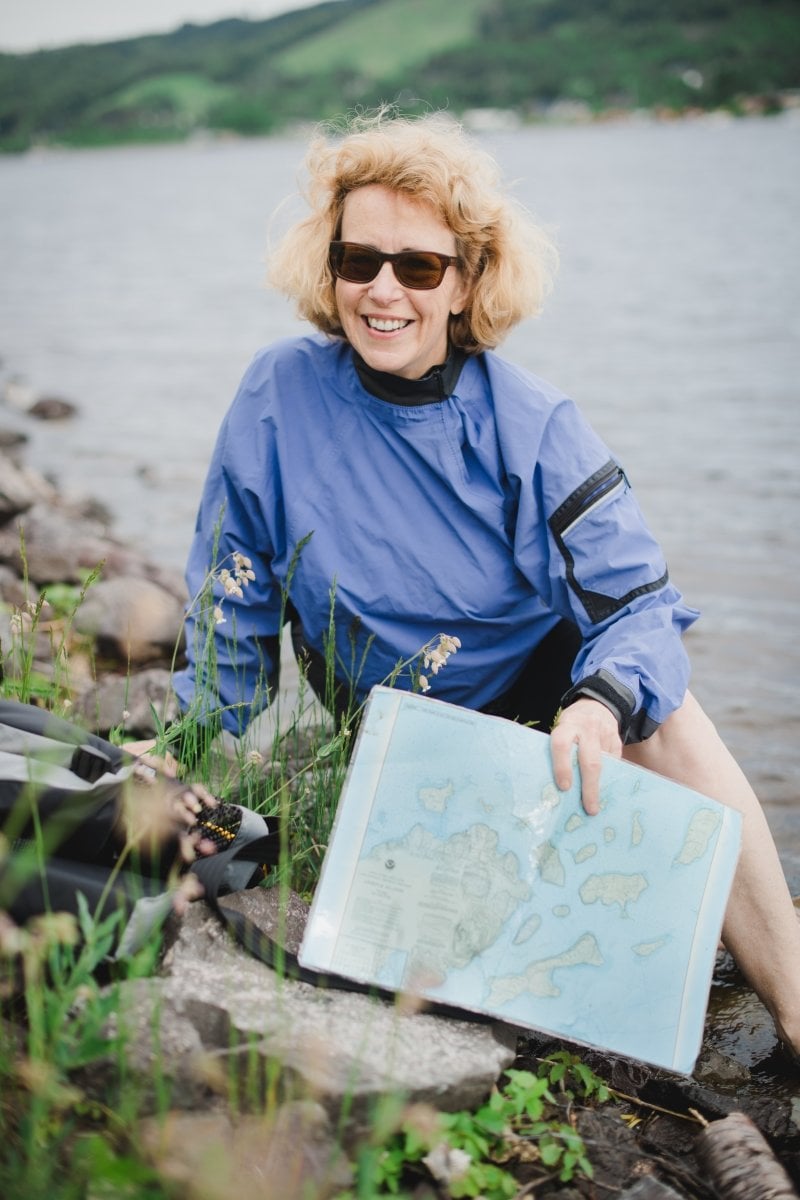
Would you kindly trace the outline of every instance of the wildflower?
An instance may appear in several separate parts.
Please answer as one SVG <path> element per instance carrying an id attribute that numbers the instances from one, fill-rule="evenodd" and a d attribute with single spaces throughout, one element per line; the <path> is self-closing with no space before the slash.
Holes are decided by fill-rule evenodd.
<path id="1" fill-rule="evenodd" d="M 430 669 L 432 674 L 436 675 L 446 664 L 451 655 L 461 648 L 460 639 L 454 636 L 445 634 L 438 634 L 438 644 L 424 652 L 423 665 L 425 669 Z"/>
<path id="2" fill-rule="evenodd" d="M 247 556 L 237 551 L 232 553 L 230 557 L 233 563 L 233 571 L 228 566 L 211 572 L 211 579 L 221 585 L 226 597 L 234 596 L 238 598 L 243 598 L 243 588 L 256 578 L 251 561 Z M 217 602 L 213 609 L 213 618 L 216 625 L 225 623 L 221 602 Z"/>
<path id="3" fill-rule="evenodd" d="M 232 556 L 235 566 L 234 575 L 237 581 L 246 587 L 250 581 L 254 581 L 256 576 L 252 568 L 252 563 L 250 558 L 238 552 L 234 552 Z"/>
<path id="4" fill-rule="evenodd" d="M 240 598 L 243 598 L 243 591 L 236 579 L 226 567 L 219 572 L 218 579 L 222 586 L 227 596 L 234 595 Z"/>
<path id="5" fill-rule="evenodd" d="M 22 952 L 29 945 L 29 934 L 17 926 L 6 913 L 0 911 L 0 957 L 12 957 Z"/>
<path id="6" fill-rule="evenodd" d="M 264 758 L 262 754 L 256 749 L 248 751 L 246 758 L 247 763 L 256 766 L 263 764 Z"/>
<path id="7" fill-rule="evenodd" d="M 124 723 L 130 720 L 131 714 L 129 710 L 125 709 L 122 712 L 122 719 Z"/>
<path id="8" fill-rule="evenodd" d="M 418 681 L 421 692 L 425 693 L 430 690 L 430 685 L 427 678 L 424 675 L 420 674 L 418 678 Z"/>
<path id="9" fill-rule="evenodd" d="M 35 939 L 46 948 L 57 945 L 71 946 L 77 944 L 78 938 L 78 922 L 75 915 L 67 912 L 42 913 L 33 918 L 29 924 Z"/>

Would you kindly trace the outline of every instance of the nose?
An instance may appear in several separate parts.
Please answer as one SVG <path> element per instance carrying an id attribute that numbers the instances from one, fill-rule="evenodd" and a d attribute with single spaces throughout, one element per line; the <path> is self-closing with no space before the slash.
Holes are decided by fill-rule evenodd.
<path id="1" fill-rule="evenodd" d="M 397 298 L 403 294 L 403 288 L 396 278 L 391 262 L 384 262 L 378 273 L 369 285 L 369 294 L 377 302 L 386 302 Z"/>

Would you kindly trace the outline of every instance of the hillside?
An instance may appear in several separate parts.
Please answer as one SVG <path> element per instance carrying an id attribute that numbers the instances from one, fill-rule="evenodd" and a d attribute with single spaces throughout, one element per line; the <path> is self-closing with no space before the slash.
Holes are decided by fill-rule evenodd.
<path id="1" fill-rule="evenodd" d="M 20 55 L 0 54 L 0 150 L 22 150 L 35 143 L 84 144 L 183 138 L 199 128 L 260 135 L 300 121 L 325 119 L 357 106 L 396 101 L 406 110 L 446 106 L 456 113 L 475 108 L 513 109 L 524 117 L 539 115 L 556 101 L 576 101 L 589 109 L 663 107 L 668 109 L 736 107 L 755 96 L 763 107 L 776 106 L 779 94 L 800 87 L 800 4 L 793 0 L 572 0 L 423 0 L 332 0 L 264 21 L 227 20 L 205 26 L 187 25 L 170 34 Z"/>

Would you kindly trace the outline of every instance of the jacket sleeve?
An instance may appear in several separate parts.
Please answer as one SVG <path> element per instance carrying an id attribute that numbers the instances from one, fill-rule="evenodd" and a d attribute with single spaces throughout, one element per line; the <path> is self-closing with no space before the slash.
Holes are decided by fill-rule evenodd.
<path id="1" fill-rule="evenodd" d="M 246 378 L 221 428 L 205 482 L 186 571 L 189 600 L 185 625 L 188 666 L 175 676 L 175 690 L 182 710 L 192 707 L 204 722 L 220 721 L 222 728 L 238 736 L 265 706 L 278 680 L 280 635 L 284 614 L 283 596 L 270 566 L 275 555 L 275 525 L 265 515 L 280 512 L 279 475 L 272 460 L 273 441 L 270 423 L 261 417 Z"/>
<path id="2" fill-rule="evenodd" d="M 689 664 L 681 636 L 697 617 L 671 582 L 661 550 L 648 528 L 624 472 L 570 401 L 555 408 L 542 439 L 535 481 L 547 569 L 540 582 L 551 608 L 578 625 L 583 643 L 573 666 L 573 687 L 564 698 L 565 705 L 584 694 L 601 701 L 617 715 L 623 739 L 631 743 L 647 737 L 682 703 L 689 680 Z"/>

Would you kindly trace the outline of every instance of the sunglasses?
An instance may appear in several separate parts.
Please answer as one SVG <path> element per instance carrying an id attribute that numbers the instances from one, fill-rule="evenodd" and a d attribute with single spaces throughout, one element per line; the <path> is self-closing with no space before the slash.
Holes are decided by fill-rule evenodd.
<path id="1" fill-rule="evenodd" d="M 402 286 L 416 290 L 432 290 L 440 285 L 449 266 L 460 264 L 459 258 L 434 252 L 422 251 L 407 251 L 391 254 L 383 253 L 371 247 L 351 242 L 331 241 L 329 251 L 329 264 L 335 276 L 347 281 L 357 283 L 368 283 L 375 279 L 385 262 L 390 262 L 397 280 Z"/>

